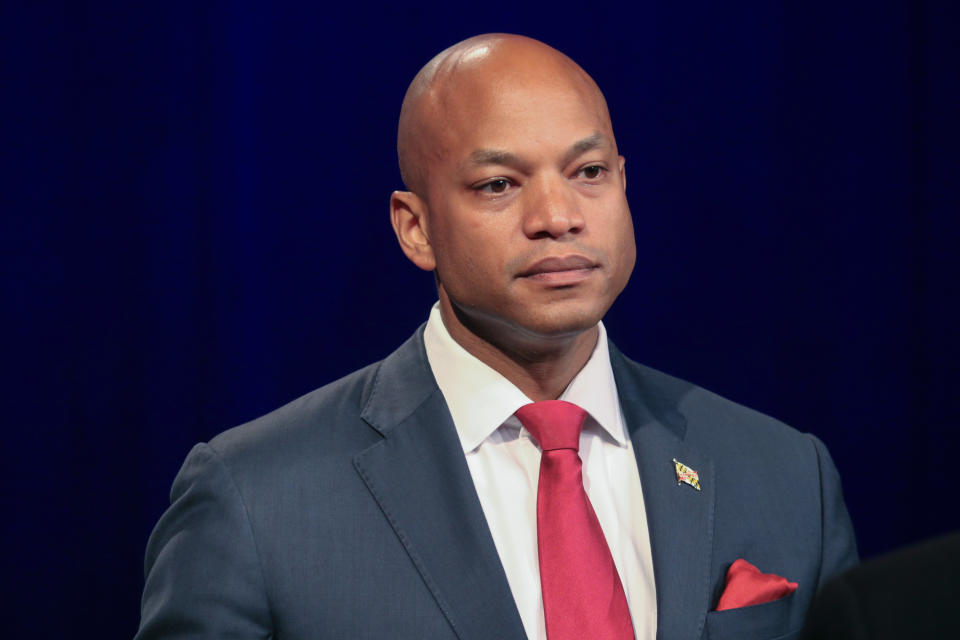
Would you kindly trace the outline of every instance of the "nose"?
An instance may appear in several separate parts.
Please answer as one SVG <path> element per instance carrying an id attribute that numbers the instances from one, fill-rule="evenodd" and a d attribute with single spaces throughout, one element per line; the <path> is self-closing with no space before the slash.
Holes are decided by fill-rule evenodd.
<path id="1" fill-rule="evenodd" d="M 525 192 L 526 197 L 523 225 L 523 230 L 528 238 L 558 238 L 569 233 L 578 233 L 583 230 L 585 223 L 576 194 L 563 175 L 530 182 Z"/>

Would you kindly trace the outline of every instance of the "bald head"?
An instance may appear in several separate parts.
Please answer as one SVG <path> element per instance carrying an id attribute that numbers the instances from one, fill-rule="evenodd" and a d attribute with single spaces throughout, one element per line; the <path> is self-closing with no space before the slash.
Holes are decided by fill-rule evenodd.
<path id="1" fill-rule="evenodd" d="M 430 168 L 434 163 L 445 161 L 447 149 L 464 127 L 469 127 L 471 119 L 481 116 L 490 103 L 501 99 L 506 92 L 515 87 L 535 88 L 542 87 L 545 93 L 561 87 L 598 112 L 608 131 L 602 132 L 614 140 L 608 112 L 602 93 L 589 75 L 567 56 L 543 43 L 526 37 L 508 34 L 486 34 L 473 37 L 456 44 L 438 54 L 419 71 L 409 86 L 402 105 L 398 131 L 398 156 L 402 178 L 407 188 L 422 197 L 427 197 Z"/>

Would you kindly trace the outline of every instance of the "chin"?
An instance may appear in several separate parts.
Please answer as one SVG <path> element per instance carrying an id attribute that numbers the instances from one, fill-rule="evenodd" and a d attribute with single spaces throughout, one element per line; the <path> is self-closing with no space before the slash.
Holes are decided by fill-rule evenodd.
<path id="1" fill-rule="evenodd" d="M 517 342 L 530 344 L 569 340 L 595 327 L 602 318 L 610 305 L 606 299 L 571 299 L 546 301 L 520 300 L 515 298 L 511 300 L 501 299 L 499 307 L 489 303 L 483 306 L 450 301 L 453 313 L 461 326 L 474 335 L 492 344 L 501 345 Z"/>
<path id="2" fill-rule="evenodd" d="M 530 310 L 524 319 L 516 324 L 531 333 L 536 334 L 544 338 L 564 338 L 581 333 L 596 326 L 604 315 L 607 307 L 597 307 L 590 305 L 576 305 L 552 304 L 538 307 Z"/>

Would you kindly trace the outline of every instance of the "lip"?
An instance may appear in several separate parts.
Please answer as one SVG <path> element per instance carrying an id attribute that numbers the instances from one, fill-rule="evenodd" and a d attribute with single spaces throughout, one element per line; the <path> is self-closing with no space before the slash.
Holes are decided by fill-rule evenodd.
<path id="1" fill-rule="evenodd" d="M 562 257 L 550 257 L 539 260 L 519 273 L 518 277 L 558 286 L 570 285 L 575 284 L 589 277 L 599 265 L 595 262 L 581 255 L 574 255 Z"/>

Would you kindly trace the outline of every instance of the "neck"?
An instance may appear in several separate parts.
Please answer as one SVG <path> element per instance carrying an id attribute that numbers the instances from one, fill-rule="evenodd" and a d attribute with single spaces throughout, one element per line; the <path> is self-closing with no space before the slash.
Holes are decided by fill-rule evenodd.
<path id="1" fill-rule="evenodd" d="M 455 341 L 472 355 L 502 375 L 533 401 L 557 399 L 588 361 L 595 347 L 599 334 L 597 324 L 585 330 L 568 333 L 558 336 L 542 336 L 513 326 L 505 327 L 503 331 L 479 331 L 466 325 L 463 318 L 449 305 L 441 301 L 440 310 L 445 327 Z"/>

